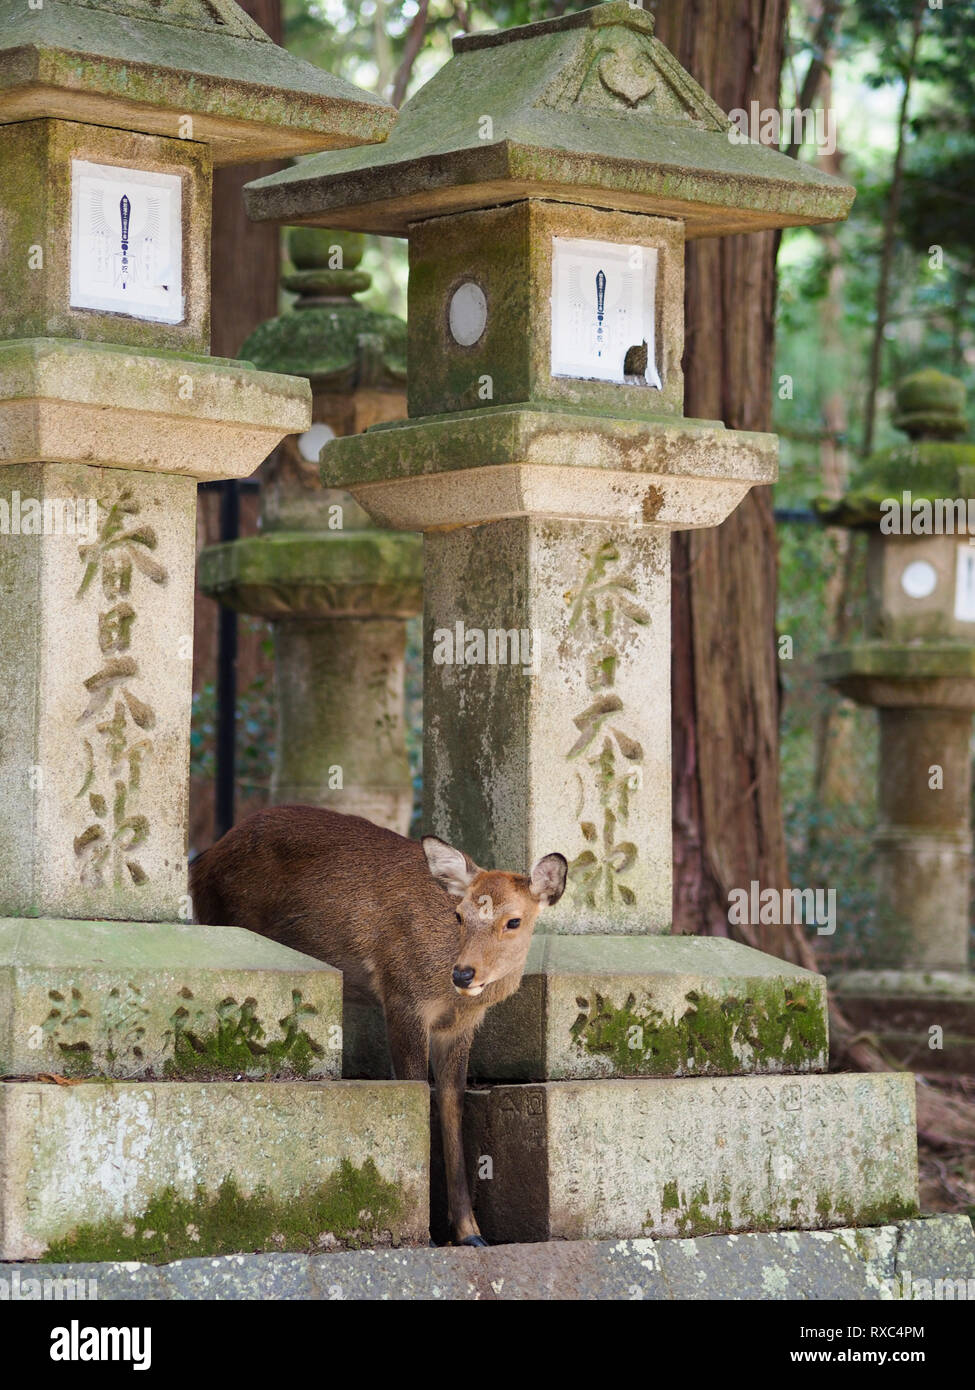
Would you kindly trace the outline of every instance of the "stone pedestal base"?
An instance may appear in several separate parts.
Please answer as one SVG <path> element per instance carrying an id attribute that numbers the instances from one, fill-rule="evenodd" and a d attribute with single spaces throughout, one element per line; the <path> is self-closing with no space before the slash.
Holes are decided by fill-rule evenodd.
<path id="1" fill-rule="evenodd" d="M 908 1074 L 845 1074 L 801 1077 L 752 1076 L 712 1079 L 559 1082 L 468 1091 L 465 1108 L 465 1143 L 475 1211 L 482 1232 L 490 1242 L 652 1236 L 692 1236 L 726 1232 L 877 1224 L 917 1214 L 914 1078 Z"/>
<path id="2" fill-rule="evenodd" d="M 339 1076 L 342 1044 L 341 974 L 322 962 L 236 927 L 37 919 L 0 919 L 0 1076 L 33 1076 L 48 1072 L 73 1078 L 103 1076 L 118 1078 L 310 1077 L 321 1079 Z"/>
<path id="3" fill-rule="evenodd" d="M 647 1076 L 665 1077 L 822 1071 L 828 1066 L 828 1016 L 825 978 L 727 939 L 696 937 L 653 937 L 557 936 L 545 934 L 533 938 L 520 990 L 488 1011 L 472 1047 L 469 1075 L 478 1081 L 525 1081 Z M 346 1000 L 344 1008 L 343 1074 L 348 1077 L 384 1077 L 391 1074 L 381 1010 Z"/>
<path id="4" fill-rule="evenodd" d="M 975 1074 L 975 977 L 967 973 L 880 970 L 851 972 L 832 977 L 831 984 L 845 1014 L 858 1029 L 875 1034 L 882 1048 L 899 1063 L 915 1072 Z"/>
<path id="5" fill-rule="evenodd" d="M 694 1300 L 937 1300 L 970 1298 L 975 1290 L 975 1235 L 968 1217 L 943 1215 L 876 1227 L 812 1232 L 753 1233 L 693 1239 L 557 1242 L 474 1250 L 461 1248 L 357 1251 L 319 1255 L 251 1254 L 219 1259 L 189 1259 L 162 1265 L 126 1263 L 0 1265 L 12 1301 L 67 1296 L 65 1280 L 79 1299 L 302 1300 L 504 1301 L 513 1300 L 687 1301 Z"/>
<path id="6" fill-rule="evenodd" d="M 626 937 L 536 935 L 533 941 L 520 991 L 488 1012 L 472 1049 L 471 1077 L 487 1080 L 554 1080 L 625 1076 L 688 1076 L 825 1070 L 828 1063 L 828 1018 L 825 978 L 730 940 L 690 936 Z"/>
<path id="7" fill-rule="evenodd" d="M 423 1083 L 93 1083 L 70 1086 L 30 1082 L 0 1084 L 0 1259 L 99 1259 L 150 1260 L 260 1249 L 326 1249 L 337 1244 L 426 1242 L 428 1221 L 429 1092 Z"/>
<path id="8" fill-rule="evenodd" d="M 821 655 L 817 664 L 822 678 L 846 696 L 877 708 L 880 734 L 877 829 L 875 837 L 877 864 L 877 911 L 887 940 L 883 964 L 906 971 L 964 972 L 968 960 L 971 841 L 970 816 L 971 788 L 970 748 L 972 712 L 975 707 L 975 647 L 958 642 L 938 641 L 915 642 L 872 640 Z"/>

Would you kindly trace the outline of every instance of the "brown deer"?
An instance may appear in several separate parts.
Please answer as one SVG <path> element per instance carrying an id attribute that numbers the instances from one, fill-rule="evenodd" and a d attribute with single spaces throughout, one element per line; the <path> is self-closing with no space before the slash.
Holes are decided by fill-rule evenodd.
<path id="1" fill-rule="evenodd" d="M 270 808 L 248 817 L 192 863 L 191 894 L 197 922 L 244 927 L 320 959 L 342 971 L 347 995 L 376 999 L 383 1007 L 395 1078 L 426 1081 L 432 1059 L 442 1134 L 450 1223 L 455 1243 L 484 1247 L 472 1209 L 462 1145 L 462 1110 L 471 1040 L 487 1008 L 518 990 L 538 911 L 560 899 L 565 886 L 567 864 L 562 854 L 546 854 L 527 875 L 481 869 L 464 853 L 429 835 L 418 843 L 360 818 L 300 804 Z"/>

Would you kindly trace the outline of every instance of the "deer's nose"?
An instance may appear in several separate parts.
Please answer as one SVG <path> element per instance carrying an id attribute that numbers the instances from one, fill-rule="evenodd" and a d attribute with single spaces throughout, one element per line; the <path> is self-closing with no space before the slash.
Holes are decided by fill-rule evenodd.
<path id="1" fill-rule="evenodd" d="M 475 974 L 475 968 L 467 966 L 463 967 L 459 966 L 454 966 L 452 973 L 452 979 L 455 986 L 459 988 L 466 988 L 473 981 Z"/>

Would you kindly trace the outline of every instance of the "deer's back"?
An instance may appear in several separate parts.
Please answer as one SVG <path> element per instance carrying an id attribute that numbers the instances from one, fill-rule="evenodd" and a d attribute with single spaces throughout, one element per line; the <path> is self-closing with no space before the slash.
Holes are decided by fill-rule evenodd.
<path id="1" fill-rule="evenodd" d="M 278 806 L 261 811 L 242 821 L 191 865 L 191 893 L 197 922 L 243 927 L 333 964 L 358 984 L 371 986 L 375 975 L 393 979 L 405 972 L 422 991 L 425 975 L 438 988 L 455 957 L 459 936 L 449 895 L 431 877 L 421 845 L 361 818 L 306 806 Z"/>

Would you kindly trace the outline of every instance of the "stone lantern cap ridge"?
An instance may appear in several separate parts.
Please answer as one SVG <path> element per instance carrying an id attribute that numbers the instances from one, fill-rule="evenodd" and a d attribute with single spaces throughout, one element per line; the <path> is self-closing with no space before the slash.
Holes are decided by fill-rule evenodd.
<path id="1" fill-rule="evenodd" d="M 975 646 L 961 641 L 916 642 L 876 639 L 820 653 L 816 662 L 819 678 L 859 704 L 882 708 L 975 710 Z"/>
<path id="2" fill-rule="evenodd" d="M 816 497 L 812 505 L 821 523 L 853 529 L 875 529 L 882 516 L 882 502 L 892 498 L 899 502 L 905 493 L 914 501 L 963 498 L 975 498 L 975 445 L 958 438 L 967 431 L 964 384 L 959 379 L 930 368 L 903 377 L 896 387 L 893 423 L 909 436 L 908 442 L 873 452 L 856 471 L 847 492 L 840 498 Z"/>
<path id="3" fill-rule="evenodd" d="M 249 476 L 283 436 L 304 431 L 311 425 L 311 391 L 306 381 L 257 370 L 247 362 L 158 350 L 151 354 L 122 345 L 51 338 L 0 342 L 0 466 L 40 462 L 81 464 L 139 472 L 182 474 L 202 480 Z"/>
<path id="4" fill-rule="evenodd" d="M 525 515 L 602 520 L 626 519 L 630 525 L 683 529 L 719 525 L 753 485 L 773 484 L 778 471 L 778 441 L 775 435 L 726 430 L 722 423 L 670 417 L 622 418 L 564 406 L 555 409 L 524 404 L 382 423 L 361 434 L 332 440 L 322 449 L 322 480 L 326 486 L 347 488 L 380 524 L 411 531 L 442 529 Z"/>
<path id="5" fill-rule="evenodd" d="M 932 368 L 928 368 L 906 376 L 897 385 L 895 398 L 896 410 L 892 423 L 911 438 L 956 438 L 965 434 L 967 429 L 965 406 L 966 393 L 964 384 L 960 379 Z"/>
<path id="6" fill-rule="evenodd" d="M 397 115 L 394 109 L 378 97 L 299 59 L 274 43 L 233 0 L 47 0 L 35 10 L 23 0 L 0 0 L 0 124 L 49 117 L 162 135 L 180 135 L 210 145 L 216 165 L 248 162 L 384 139 Z M 188 117 L 192 123 L 188 136 L 178 125 Z"/>
<path id="7" fill-rule="evenodd" d="M 404 106 L 387 144 L 367 153 L 326 153 L 248 185 L 244 198 L 254 219 L 316 223 L 405 236 L 410 221 L 535 197 L 683 219 L 688 238 L 838 220 L 846 217 L 855 195 L 852 186 L 754 141 L 735 142 L 730 121 L 653 34 L 653 16 L 620 0 L 571 15 L 497 33 L 465 36 L 454 41 L 454 57 Z"/>
<path id="8" fill-rule="evenodd" d="M 352 391 L 359 385 L 402 385 L 406 379 L 407 325 L 401 317 L 368 308 L 353 297 L 371 286 L 372 275 L 357 268 L 362 255 L 361 238 L 345 231 L 333 234 L 314 228 L 292 228 L 287 242 L 295 271 L 282 276 L 284 288 L 297 292 L 299 298 L 288 312 L 261 323 L 241 346 L 241 356 L 261 369 L 307 377 L 317 390 Z M 333 240 L 343 248 L 343 268 L 329 268 L 327 250 Z M 371 376 L 367 384 L 360 380 L 364 368 Z"/>

